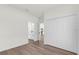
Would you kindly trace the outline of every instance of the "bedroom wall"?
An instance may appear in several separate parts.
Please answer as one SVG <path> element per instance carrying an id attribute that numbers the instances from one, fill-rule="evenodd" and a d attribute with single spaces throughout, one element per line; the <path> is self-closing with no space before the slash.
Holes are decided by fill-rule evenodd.
<path id="1" fill-rule="evenodd" d="M 37 25 L 37 21 L 39 20 L 35 17 L 31 15 L 27 12 L 19 10 L 15 8 L 10 7 L 12 6 L 4 5 L 0 5 L 0 51 L 1 51 L 12 48 L 25 44 L 29 43 L 28 42 L 28 32 L 27 25 L 29 21 L 36 23 L 36 27 Z M 36 34 L 35 39 L 37 39 L 37 27 L 36 30 Z"/>
<path id="2" fill-rule="evenodd" d="M 77 29 L 78 33 L 77 31 L 78 36 L 77 34 L 78 38 L 78 42 L 77 45 L 78 46 L 77 51 L 78 49 L 78 55 L 79 53 L 79 10 L 78 8 L 77 17 L 77 27 L 78 31 Z"/>
<path id="3" fill-rule="evenodd" d="M 49 11 L 45 13 L 44 23 L 45 25 L 45 31 L 44 29 L 45 33 L 44 40 L 44 44 L 48 44 L 53 46 L 61 48 L 69 51 L 77 53 L 77 39 L 78 41 L 77 34 L 77 21 L 76 6 L 74 5 L 62 5 L 58 6 L 53 9 L 52 9 Z"/>

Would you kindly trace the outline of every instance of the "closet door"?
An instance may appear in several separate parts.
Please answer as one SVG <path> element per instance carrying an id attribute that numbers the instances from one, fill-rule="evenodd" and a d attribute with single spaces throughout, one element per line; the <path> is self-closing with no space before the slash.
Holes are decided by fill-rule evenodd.
<path id="1" fill-rule="evenodd" d="M 75 15 L 71 15 L 71 16 L 64 17 L 64 16 L 56 18 L 46 20 L 45 25 L 45 30 L 46 34 L 45 32 L 45 37 L 46 41 L 45 39 L 45 44 L 47 44 L 61 48 L 67 50 L 74 52 L 77 52 L 77 33 L 76 29 L 77 25 L 76 27 L 76 20 L 77 22 L 76 17 Z"/>

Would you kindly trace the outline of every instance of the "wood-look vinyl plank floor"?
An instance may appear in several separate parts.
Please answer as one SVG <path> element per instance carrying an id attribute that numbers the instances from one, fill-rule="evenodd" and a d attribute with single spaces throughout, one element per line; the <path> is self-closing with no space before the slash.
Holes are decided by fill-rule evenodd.
<path id="1" fill-rule="evenodd" d="M 36 45 L 32 43 L 28 44 L 14 48 L 1 52 L 0 51 L 0 55 L 73 55 L 75 54 L 61 49 L 58 49 L 58 48 L 47 45 L 45 45 L 42 47 L 38 45 Z"/>

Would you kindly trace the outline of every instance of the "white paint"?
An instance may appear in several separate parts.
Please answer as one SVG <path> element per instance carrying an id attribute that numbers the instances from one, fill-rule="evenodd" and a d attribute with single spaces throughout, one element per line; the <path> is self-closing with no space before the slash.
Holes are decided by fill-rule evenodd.
<path id="1" fill-rule="evenodd" d="M 79 53 L 79 10 L 78 9 L 77 19 L 78 17 L 77 22 L 77 30 L 78 28 L 77 32 L 78 30 L 77 34 L 78 32 L 77 37 L 78 35 L 77 39 L 78 38 L 77 42 L 78 42 L 77 44 L 78 48 L 77 47 L 78 51 L 78 55 Z"/>
<path id="2" fill-rule="evenodd" d="M 75 23 L 76 25 L 74 18 L 75 20 L 75 16 L 70 16 L 72 17 L 67 17 L 59 19 L 49 21 L 45 24 L 47 24 L 46 29 L 47 27 L 47 34 L 46 32 L 47 37 L 44 39 L 47 39 L 47 41 L 44 41 L 47 43 L 55 46 L 58 47 L 71 51 L 76 52 L 76 31 L 75 26 L 76 28 Z"/>
<path id="3" fill-rule="evenodd" d="M 34 22 L 36 25 L 37 26 L 37 21 L 39 20 L 35 17 L 26 12 L 18 10 L 19 9 L 12 8 L 6 5 L 0 5 L 0 51 L 1 51 L 12 48 L 25 44 L 29 43 L 28 42 L 28 34 L 27 25 L 29 21 Z M 37 39 L 37 28 L 36 26 L 36 35 L 35 39 Z"/>
<path id="4" fill-rule="evenodd" d="M 75 7 L 71 6 L 62 6 L 57 8 L 56 8 L 46 13 L 45 12 L 45 17 L 44 21 L 45 25 L 45 30 L 44 43 L 47 44 L 61 48 L 69 51 L 76 52 L 77 54 L 77 23 L 76 25 L 77 20 Z"/>
<path id="5" fill-rule="evenodd" d="M 45 19 L 49 19 L 53 18 L 60 17 L 68 15 L 73 14 L 77 11 L 78 7 L 77 5 L 60 5 L 56 7 L 51 9 L 50 11 L 46 12 L 45 13 L 45 17 L 44 15 Z"/>
<path id="6" fill-rule="evenodd" d="M 9 5 L 17 8 L 18 8 L 22 10 L 25 10 L 29 12 L 33 15 L 37 17 L 40 17 L 42 14 L 44 12 L 51 9 L 52 8 L 59 5 L 55 4 L 15 4 L 13 5 Z"/>
<path id="7" fill-rule="evenodd" d="M 47 13 L 48 12 L 49 14 L 49 11 L 54 10 L 57 12 L 62 11 L 63 10 L 65 13 L 65 9 L 66 10 L 73 7 L 78 7 L 78 4 L 11 4 L 8 6 L 14 7 L 18 9 L 30 12 L 31 14 L 37 17 L 40 17 L 43 13 Z M 61 8 L 64 7 L 63 9 L 61 10 L 55 9 L 57 8 Z M 64 8 L 66 7 L 67 5 L 67 8 Z M 73 10 L 73 9 L 72 8 L 72 10 Z M 71 11 L 71 10 L 70 9 L 70 11 Z M 54 14 L 54 16 L 55 16 L 55 15 Z"/>

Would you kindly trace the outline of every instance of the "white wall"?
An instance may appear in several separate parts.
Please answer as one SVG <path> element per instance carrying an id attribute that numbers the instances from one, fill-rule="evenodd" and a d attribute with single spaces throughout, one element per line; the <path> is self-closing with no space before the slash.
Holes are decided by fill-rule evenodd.
<path id="1" fill-rule="evenodd" d="M 27 27 L 27 22 L 31 21 L 35 23 L 37 23 L 38 19 L 35 17 L 24 11 L 21 11 L 15 8 L 9 7 L 11 6 L 4 5 L 0 5 L 0 51 L 1 51 L 15 47 L 25 44 L 29 43 L 28 42 L 28 36 L 27 38 L 28 34 L 27 30 L 28 32 Z M 37 40 L 37 35 L 36 38 Z"/>
<path id="2" fill-rule="evenodd" d="M 78 31 L 77 29 L 78 33 L 77 31 L 78 35 L 77 34 L 78 37 L 78 44 L 77 42 L 78 46 L 77 44 L 78 48 L 77 47 L 78 51 L 78 55 L 79 53 L 79 8 L 78 10 L 77 19 L 78 17 L 77 21 L 77 25 Z"/>
<path id="3" fill-rule="evenodd" d="M 74 6 L 70 5 L 65 5 L 63 6 L 64 5 L 60 6 L 59 8 L 59 6 L 50 11 L 49 10 L 46 14 L 45 12 L 45 17 L 44 21 L 45 25 L 45 30 L 44 43 L 47 44 L 57 47 L 70 51 L 78 53 L 77 52 L 77 30 L 76 32 L 77 28 L 77 24 L 76 21 L 77 23 L 76 11 Z"/>

